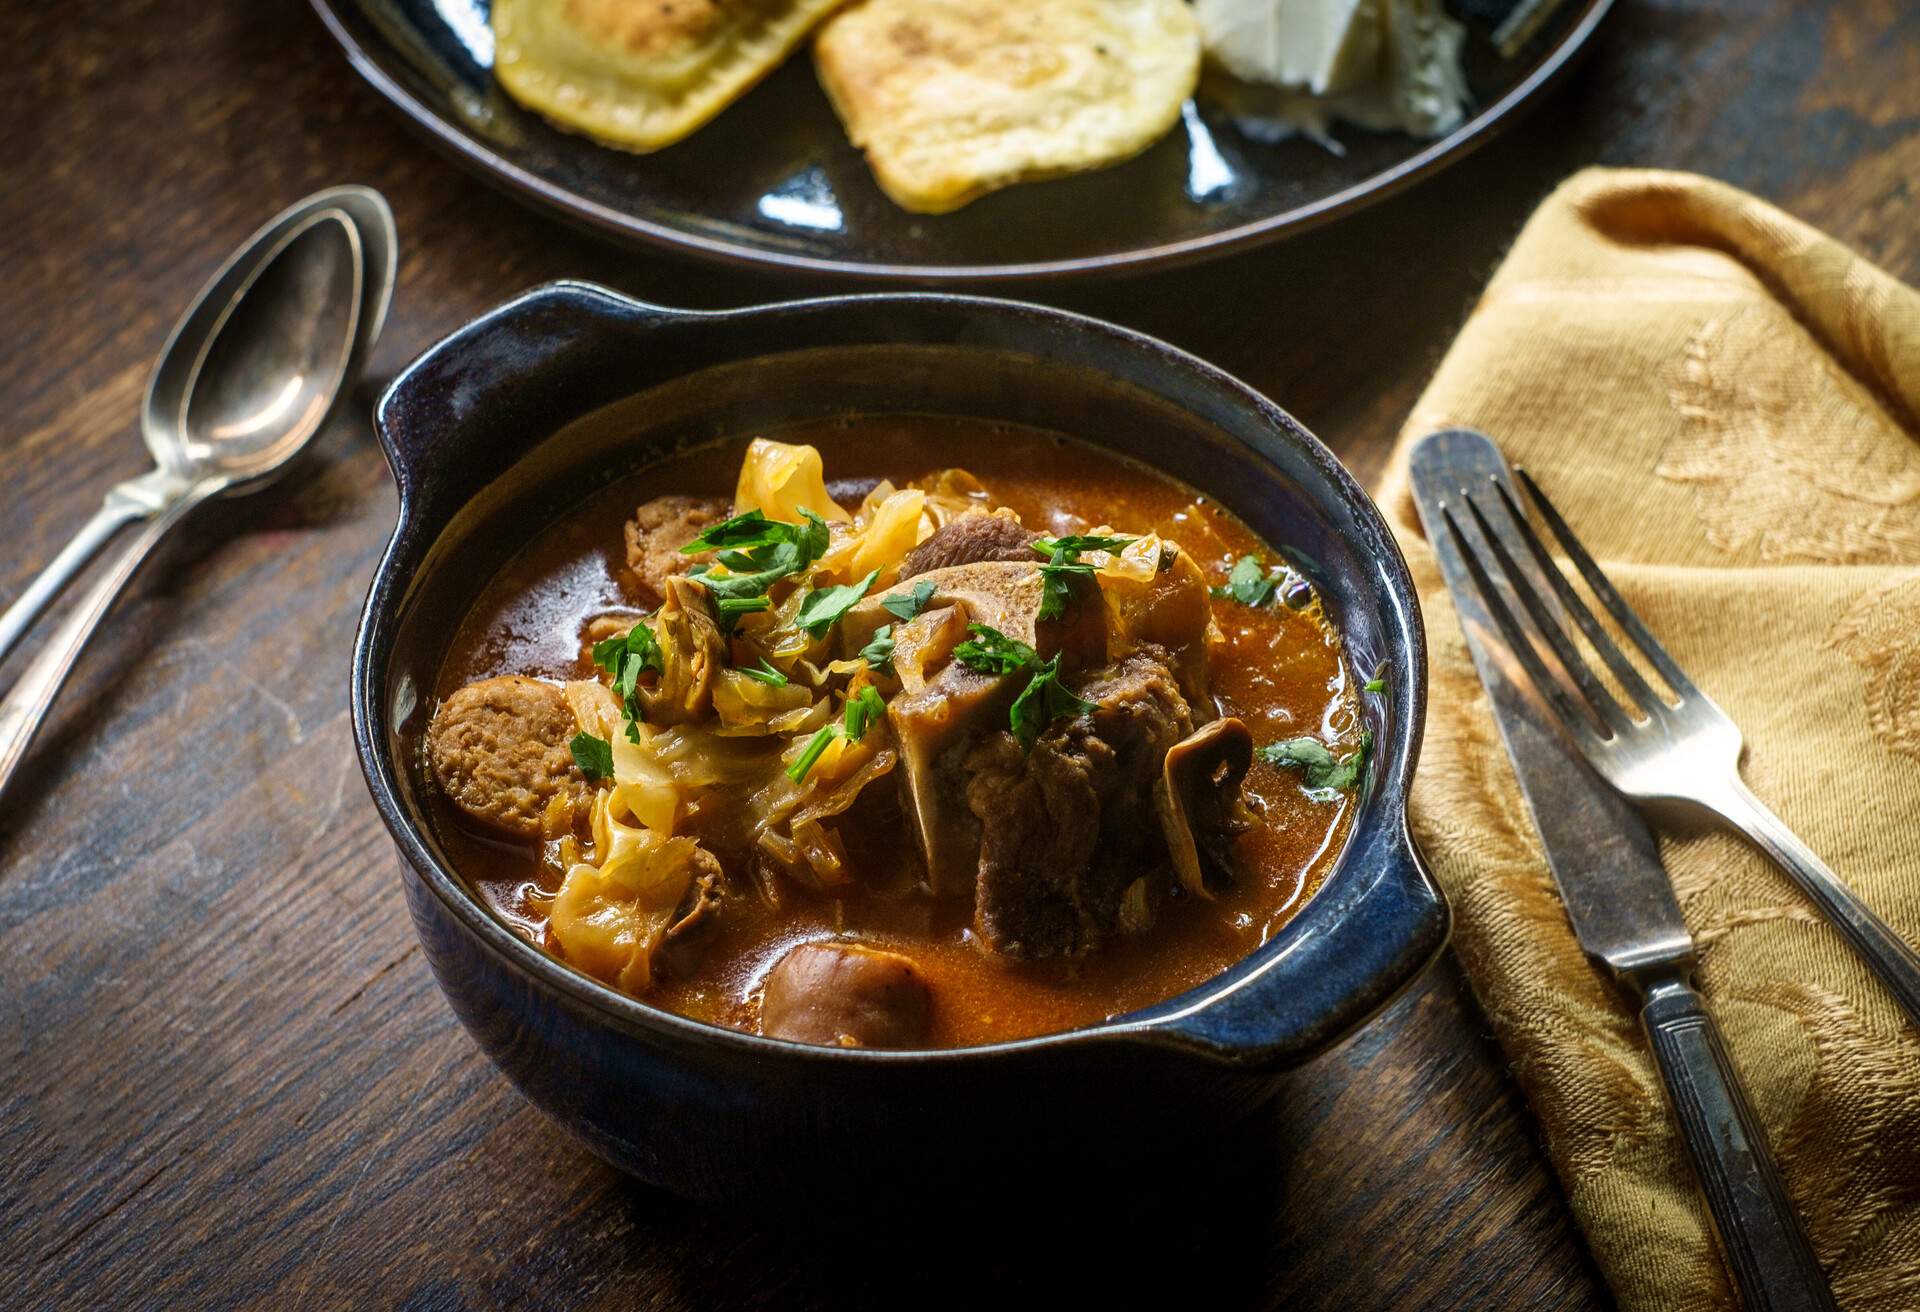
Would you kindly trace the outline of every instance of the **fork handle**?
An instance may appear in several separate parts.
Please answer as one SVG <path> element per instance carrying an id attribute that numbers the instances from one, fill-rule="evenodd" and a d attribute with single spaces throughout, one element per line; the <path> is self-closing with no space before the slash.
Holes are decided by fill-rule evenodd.
<path id="1" fill-rule="evenodd" d="M 1721 1245 L 1747 1312 L 1817 1312 L 1836 1308 L 1825 1277 L 1792 1207 L 1761 1126 L 1740 1085 L 1735 1068 L 1701 995 L 1683 978 L 1666 977 L 1647 986 L 1641 1016 Z"/>
<path id="2" fill-rule="evenodd" d="M 1846 938 L 1867 965 L 1889 989 L 1911 1024 L 1920 1029 L 1920 953 L 1864 904 L 1836 874 L 1736 777 L 1731 781 L 1726 798 L 1715 797 L 1711 807 L 1743 832 L 1784 870 Z"/>

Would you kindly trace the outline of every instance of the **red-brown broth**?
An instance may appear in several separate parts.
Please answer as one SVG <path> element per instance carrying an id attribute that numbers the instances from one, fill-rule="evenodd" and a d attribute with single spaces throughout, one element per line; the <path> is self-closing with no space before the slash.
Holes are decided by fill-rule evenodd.
<path id="1" fill-rule="evenodd" d="M 842 934 L 909 954 L 928 978 L 936 1000 L 932 1041 L 937 1046 L 977 1044 L 1073 1028 L 1151 1004 L 1205 981 L 1268 940 L 1300 909 L 1335 861 L 1350 828 L 1350 800 L 1311 800 L 1293 773 L 1256 761 L 1246 783 L 1262 822 L 1236 841 L 1240 883 L 1213 902 L 1174 899 L 1150 932 L 1114 940 L 1080 960 L 1018 963 L 979 947 L 969 929 L 971 906 L 891 893 L 827 897 L 784 886 L 779 909 L 728 917 L 702 951 L 696 973 L 657 984 L 645 1001 L 697 1019 L 753 1029 L 758 987 L 775 960 L 796 942 Z M 1182 546 L 1219 582 L 1232 559 L 1253 550 L 1277 560 L 1274 549 L 1214 502 L 1161 473 L 1087 445 L 1037 430 L 926 416 L 892 416 L 804 426 L 769 435 L 821 449 L 835 498 L 851 507 L 880 478 L 904 481 L 941 468 L 963 466 L 1035 530 L 1061 535 L 1104 524 L 1125 532 L 1154 531 Z M 558 680 L 594 676 L 581 650 L 582 629 L 593 616 L 641 607 L 624 576 L 622 527 L 636 503 L 665 492 L 730 495 L 745 443 L 733 441 L 679 456 L 605 488 L 539 535 L 490 582 L 454 637 L 436 687 L 439 698 L 474 680 L 511 672 Z M 1223 711 L 1246 719 L 1258 743 L 1307 734 L 1351 741 L 1356 723 L 1355 695 L 1334 630 L 1317 611 L 1214 602 L 1227 642 L 1214 661 L 1214 689 Z M 457 869 L 485 904 L 526 939 L 551 951 L 544 909 L 558 882 L 536 846 L 500 842 L 472 832 L 449 805 L 435 803 L 435 825 Z"/>

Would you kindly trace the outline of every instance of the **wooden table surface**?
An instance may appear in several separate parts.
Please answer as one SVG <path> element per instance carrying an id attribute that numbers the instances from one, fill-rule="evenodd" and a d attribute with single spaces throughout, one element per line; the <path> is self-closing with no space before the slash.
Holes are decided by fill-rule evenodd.
<path id="1" fill-rule="evenodd" d="M 116 481 L 144 465 L 134 421 L 151 361 L 178 312 L 229 246 L 281 205 L 331 182 L 364 181 L 392 199 L 404 247 L 395 309 L 361 395 L 325 436 L 309 478 L 205 513 L 114 613 L 0 810 L 0 1305 L 17 1306 L 727 1307 L 1012 1300 L 1032 1262 L 1090 1302 L 1202 1277 L 1239 1303 L 1351 1309 L 1590 1307 L 1608 1302 L 1499 1052 L 1450 958 L 1360 1035 L 1288 1079 L 1272 1129 L 1272 1184 L 1255 1195 L 1172 1200 L 1152 1233 L 955 1237 L 960 1264 L 820 1243 L 789 1223 L 778 1189 L 738 1212 L 699 1210 L 630 1183 L 564 1137 L 500 1078 L 454 1021 L 415 949 L 391 852 L 350 752 L 346 667 L 358 609 L 396 503 L 365 418 L 378 387 L 425 345 L 492 302 L 555 275 L 583 276 L 676 305 L 740 305 L 795 288 L 613 249 L 526 212 L 430 153 L 362 86 L 301 4 L 72 1 L 11 9 L 14 57 L 0 77 L 0 447 L 7 455 L 0 596 L 13 596 Z M 1169 337 L 1276 396 L 1367 479 L 1517 226 L 1550 185 L 1586 162 L 1690 167 L 1750 188 L 1848 240 L 1904 278 L 1920 277 L 1920 12 L 1907 0 L 1622 0 L 1580 72 L 1506 136 L 1457 168 L 1375 209 L 1300 240 L 1187 272 L 1038 294 Z"/>

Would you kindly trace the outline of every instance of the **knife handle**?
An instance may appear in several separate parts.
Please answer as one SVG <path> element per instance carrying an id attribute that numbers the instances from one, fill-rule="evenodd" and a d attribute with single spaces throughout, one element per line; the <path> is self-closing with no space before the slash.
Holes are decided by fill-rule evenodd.
<path id="1" fill-rule="evenodd" d="M 1647 986 L 1641 1015 L 1723 1251 L 1748 1312 L 1813 1312 L 1835 1308 L 1827 1281 L 1792 1207 L 1761 1126 L 1745 1096 L 1728 1053 L 1701 995 L 1683 978 L 1666 977 Z"/>

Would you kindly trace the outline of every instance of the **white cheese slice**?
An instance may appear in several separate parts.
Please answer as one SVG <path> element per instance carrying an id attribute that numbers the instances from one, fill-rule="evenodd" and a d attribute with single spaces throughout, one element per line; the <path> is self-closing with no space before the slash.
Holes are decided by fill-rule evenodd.
<path id="1" fill-rule="evenodd" d="M 1378 80 L 1385 40 L 1384 0 L 1196 0 L 1195 9 L 1207 51 L 1230 73 L 1247 81 L 1308 90 L 1317 95 L 1337 94 Z"/>
<path id="2" fill-rule="evenodd" d="M 1327 143 L 1327 121 L 1333 117 L 1377 131 L 1402 131 L 1418 137 L 1438 137 L 1460 125 L 1470 98 L 1461 63 L 1465 29 L 1445 13 L 1440 0 L 1195 0 L 1207 53 L 1228 72 L 1251 87 L 1219 89 L 1243 126 L 1259 138 L 1299 131 Z"/>

